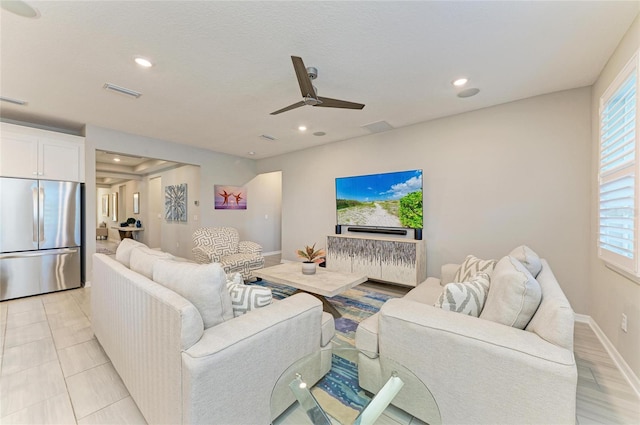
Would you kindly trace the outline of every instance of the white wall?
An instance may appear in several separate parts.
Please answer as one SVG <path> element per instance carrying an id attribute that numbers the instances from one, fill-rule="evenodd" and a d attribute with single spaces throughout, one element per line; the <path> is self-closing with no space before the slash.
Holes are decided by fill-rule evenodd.
<path id="1" fill-rule="evenodd" d="M 187 183 L 187 222 L 169 221 L 163 218 L 160 223 L 161 239 L 161 249 L 166 252 L 170 252 L 175 255 L 185 258 L 192 258 L 191 250 L 192 248 L 192 237 L 193 233 L 197 228 L 201 227 L 200 216 L 201 207 L 197 204 L 201 196 L 200 185 L 200 167 L 189 165 L 176 168 L 148 177 L 161 176 L 162 187 L 161 188 L 161 199 L 164 200 L 165 187 Z"/>
<path id="2" fill-rule="evenodd" d="M 263 253 L 278 253 L 281 249 L 281 211 L 282 189 L 282 173 L 278 171 L 260 174 L 253 179 L 246 185 L 248 200 L 244 231 L 245 235 L 251 235 L 250 240 L 260 244 L 263 248 Z M 225 210 L 232 214 L 238 211 L 233 210 Z"/>
<path id="3" fill-rule="evenodd" d="M 526 244 L 548 260 L 575 310 L 581 314 L 589 311 L 588 259 L 590 204 L 591 108 L 590 88 L 582 88 L 532 98 L 341 142 L 258 161 L 258 171 L 282 170 L 282 258 L 294 260 L 296 249 L 315 242 L 322 246 L 326 245 L 326 236 L 335 230 L 335 177 L 423 168 L 425 232 L 427 244 L 428 275 L 439 276 L 441 263 L 459 262 L 469 253 L 486 258 L 499 258 L 520 244 Z"/>
<path id="4" fill-rule="evenodd" d="M 598 189 L 599 99 L 616 76 L 640 47 L 640 15 L 634 22 L 610 59 L 593 87 L 591 115 L 592 119 L 592 166 L 590 178 L 592 184 L 591 203 L 592 218 L 591 222 L 590 257 L 591 291 L 590 290 L 591 308 L 589 313 L 631 368 L 636 376 L 640 376 L 640 285 L 606 268 L 597 255 L 597 215 Z M 623 332 L 620 327 L 622 312 L 628 316 L 628 333 Z"/>

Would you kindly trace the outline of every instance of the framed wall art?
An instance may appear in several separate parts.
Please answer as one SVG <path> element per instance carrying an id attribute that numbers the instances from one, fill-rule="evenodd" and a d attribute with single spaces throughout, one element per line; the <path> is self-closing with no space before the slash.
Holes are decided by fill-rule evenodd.
<path id="1" fill-rule="evenodd" d="M 165 187 L 165 219 L 169 221 L 174 221 L 187 222 L 187 183 L 183 184 L 173 185 Z"/>
<path id="2" fill-rule="evenodd" d="M 133 213 L 135 214 L 139 214 L 140 212 L 140 194 L 139 192 L 135 192 L 133 195 Z"/>
<path id="3" fill-rule="evenodd" d="M 214 203 L 215 209 L 247 210 L 247 188 L 243 187 L 224 185 L 214 185 Z"/>
<path id="4" fill-rule="evenodd" d="M 101 201 L 102 201 L 101 207 L 102 216 L 105 217 L 109 217 L 109 213 L 110 195 L 105 193 L 102 197 Z"/>

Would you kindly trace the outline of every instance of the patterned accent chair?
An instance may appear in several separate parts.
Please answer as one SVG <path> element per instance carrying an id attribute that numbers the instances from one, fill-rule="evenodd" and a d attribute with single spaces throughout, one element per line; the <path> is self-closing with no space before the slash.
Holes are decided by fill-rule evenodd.
<path id="1" fill-rule="evenodd" d="M 235 228 L 227 227 L 204 227 L 196 230 L 193 235 L 193 240 L 194 248 L 191 249 L 197 263 L 210 263 L 215 262 L 221 264 L 227 274 L 239 272 L 245 281 L 252 277 L 252 271 L 263 268 L 265 260 L 262 254 L 262 248 L 259 244 L 249 241 L 240 241 L 238 232 Z"/>

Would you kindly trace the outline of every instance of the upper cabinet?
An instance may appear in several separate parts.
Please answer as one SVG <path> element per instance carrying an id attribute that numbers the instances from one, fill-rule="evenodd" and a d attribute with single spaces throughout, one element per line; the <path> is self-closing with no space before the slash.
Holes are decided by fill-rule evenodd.
<path id="1" fill-rule="evenodd" d="M 36 178 L 40 179 L 85 182 L 84 160 L 84 138 L 82 137 L 5 123 L 0 123 L 0 176 L 8 177 Z"/>

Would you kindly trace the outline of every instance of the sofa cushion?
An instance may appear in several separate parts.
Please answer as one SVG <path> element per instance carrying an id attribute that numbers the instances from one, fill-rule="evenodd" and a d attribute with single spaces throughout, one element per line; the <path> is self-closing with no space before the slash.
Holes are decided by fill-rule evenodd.
<path id="1" fill-rule="evenodd" d="M 153 280 L 174 291 L 190 301 L 198 310 L 202 316 L 205 330 L 234 317 L 230 295 L 226 287 L 227 279 L 223 269 L 218 263 L 199 264 L 166 260 L 158 260 L 153 267 Z"/>
<path id="2" fill-rule="evenodd" d="M 473 276 L 469 282 L 454 282 L 446 284 L 439 299 L 434 305 L 445 310 L 456 312 L 472 316 L 479 317 L 485 303 L 489 289 L 490 281 L 490 276 L 486 273 L 481 272 Z"/>
<path id="3" fill-rule="evenodd" d="M 258 308 L 272 304 L 272 293 L 271 289 L 260 286 L 253 286 L 229 282 L 227 286 L 231 299 L 234 317 L 238 317 Z"/>
<path id="4" fill-rule="evenodd" d="M 151 280 L 153 276 L 153 266 L 156 261 L 160 259 L 173 259 L 172 255 L 168 253 L 151 249 L 145 246 L 134 246 L 130 254 L 130 269 L 145 276 Z"/>
<path id="5" fill-rule="evenodd" d="M 136 247 L 140 246 L 147 247 L 146 245 L 133 239 L 129 238 L 124 238 L 119 244 L 116 250 L 115 259 L 127 267 L 130 267 L 130 260 L 131 250 Z"/>
<path id="6" fill-rule="evenodd" d="M 541 260 L 539 256 L 531 249 L 525 245 L 521 245 L 510 252 L 508 255 L 513 257 L 520 261 L 524 265 L 534 278 L 538 278 L 537 277 L 539 273 L 542 268 Z"/>
<path id="7" fill-rule="evenodd" d="M 541 301 L 542 294 L 540 285 L 522 263 L 513 257 L 505 256 L 497 263 L 491 278 L 491 287 L 488 294 L 485 306 L 479 317 L 519 329 L 524 329 L 533 317 Z"/>
<path id="8" fill-rule="evenodd" d="M 568 300 L 562 290 L 548 264 L 545 260 L 541 260 L 542 264 L 542 268 L 536 279 L 540 285 L 543 296 L 539 307 L 534 316 L 527 326 L 525 330 L 533 332 L 550 343 L 563 347 L 573 352 L 574 322 L 574 313 Z"/>
<path id="9" fill-rule="evenodd" d="M 483 272 L 491 275 L 496 264 L 496 260 L 483 260 L 478 258 L 473 255 L 468 255 L 458 269 L 454 277 L 452 282 L 468 282 L 476 273 Z"/>
<path id="10" fill-rule="evenodd" d="M 442 293 L 443 288 L 440 284 L 440 280 L 436 278 L 430 277 L 408 292 L 403 298 L 430 305 L 434 305 Z"/>

